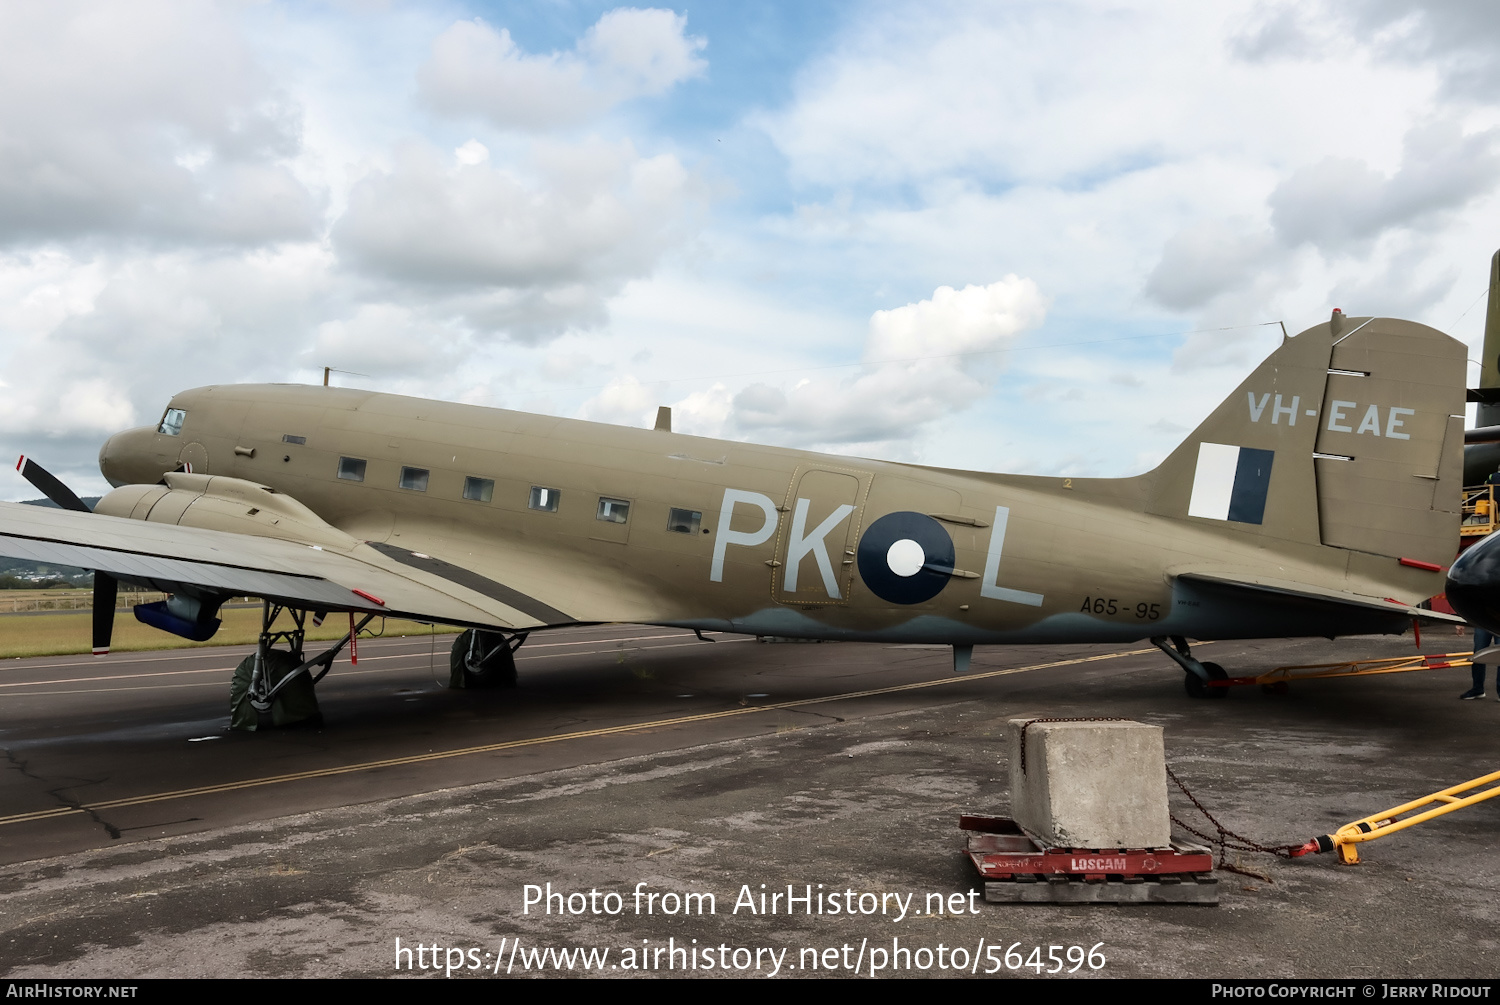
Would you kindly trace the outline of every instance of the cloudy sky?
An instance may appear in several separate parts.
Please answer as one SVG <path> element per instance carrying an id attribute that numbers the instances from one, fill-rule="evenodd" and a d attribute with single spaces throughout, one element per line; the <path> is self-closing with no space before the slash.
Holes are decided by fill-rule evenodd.
<path id="1" fill-rule="evenodd" d="M 993 1 L 986 3 L 717 3 L 667 9 L 578 2 L 47 3 L 0 4 L 0 447 L 38 457 L 82 491 L 102 489 L 94 457 L 109 432 L 157 420 L 173 391 L 214 382 L 315 381 L 332 365 L 340 384 L 643 426 L 667 403 L 681 431 L 959 467 L 1076 475 L 1132 474 L 1156 463 L 1281 337 L 1326 319 L 1331 308 L 1414 318 L 1479 344 L 1489 255 L 1500 245 L 1500 5 L 1464 0 Z M 0 497 L 35 495 L 14 477 Z"/>

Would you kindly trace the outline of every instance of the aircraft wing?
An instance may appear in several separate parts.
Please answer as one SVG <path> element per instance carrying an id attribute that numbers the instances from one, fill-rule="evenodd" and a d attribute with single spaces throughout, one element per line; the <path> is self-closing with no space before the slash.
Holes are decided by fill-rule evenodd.
<path id="1" fill-rule="evenodd" d="M 1204 583 L 1253 595 L 1272 595 L 1301 602 L 1310 607 L 1326 609 L 1330 606 L 1355 607 L 1390 614 L 1404 615 L 1427 621 L 1463 625 L 1468 623 L 1459 616 L 1403 604 L 1392 600 L 1346 592 L 1325 589 L 1301 583 L 1256 577 L 1240 577 L 1208 572 L 1174 572 L 1175 578 Z"/>
<path id="2" fill-rule="evenodd" d="M 0 502 L 0 556 L 103 571 L 121 579 L 170 592 L 187 585 L 233 595 L 252 595 L 313 610 L 370 612 L 455 625 L 523 630 L 578 621 L 572 616 L 488 577 L 421 554 L 359 543 L 347 550 L 335 550 L 271 538 Z"/>

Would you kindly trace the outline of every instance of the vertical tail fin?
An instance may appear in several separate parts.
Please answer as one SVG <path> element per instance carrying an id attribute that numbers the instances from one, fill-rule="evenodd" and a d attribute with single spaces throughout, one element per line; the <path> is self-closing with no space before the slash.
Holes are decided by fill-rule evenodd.
<path id="1" fill-rule="evenodd" d="M 1480 370 L 1479 389 L 1500 390 L 1500 249 L 1491 258 L 1489 291 Z M 1500 424 L 1500 402 L 1481 401 L 1478 405 L 1476 427 L 1482 427 Z"/>
<path id="2" fill-rule="evenodd" d="M 1218 522 L 1226 532 L 1446 565 L 1457 551 L 1462 468 L 1465 352 L 1463 344 L 1426 325 L 1386 318 L 1345 318 L 1336 311 L 1333 319 L 1284 342 L 1156 470 L 1150 511 L 1168 516 Z"/>

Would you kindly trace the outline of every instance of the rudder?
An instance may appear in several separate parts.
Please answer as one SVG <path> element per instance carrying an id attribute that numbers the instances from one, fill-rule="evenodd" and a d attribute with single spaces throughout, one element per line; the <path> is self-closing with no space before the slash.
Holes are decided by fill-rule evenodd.
<path id="1" fill-rule="evenodd" d="M 1449 565 L 1457 551 L 1462 489 L 1466 349 L 1463 344 L 1424 324 L 1378 317 L 1334 342 L 1315 455 L 1322 542 L 1329 546 L 1439 565 Z"/>

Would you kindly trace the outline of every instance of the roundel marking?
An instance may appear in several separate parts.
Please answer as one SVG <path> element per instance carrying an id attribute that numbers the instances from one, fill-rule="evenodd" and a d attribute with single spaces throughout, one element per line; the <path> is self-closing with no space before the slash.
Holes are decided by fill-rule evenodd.
<path id="1" fill-rule="evenodd" d="M 864 533 L 857 548 L 857 563 L 862 580 L 880 598 L 891 603 L 907 605 L 923 603 L 935 597 L 948 583 L 956 556 L 951 537 L 938 521 L 924 514 L 907 511 L 897 511 L 883 516 L 873 522 Z"/>

